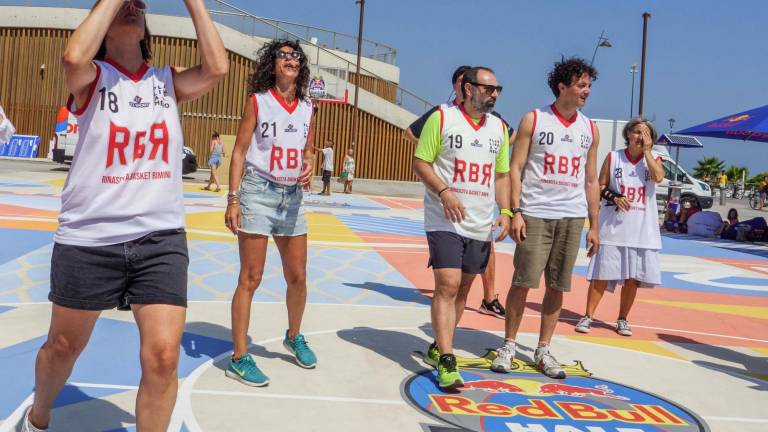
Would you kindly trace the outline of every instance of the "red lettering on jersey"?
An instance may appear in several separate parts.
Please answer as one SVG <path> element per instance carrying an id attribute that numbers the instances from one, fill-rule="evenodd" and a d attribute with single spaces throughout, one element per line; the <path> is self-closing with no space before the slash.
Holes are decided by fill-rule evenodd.
<path id="1" fill-rule="evenodd" d="M 483 176 L 482 180 L 481 185 L 485 185 L 490 186 L 491 177 L 492 175 L 492 171 L 493 167 L 491 163 L 483 164 L 483 168 L 482 172 Z"/>
<path id="2" fill-rule="evenodd" d="M 162 160 L 166 163 L 168 163 L 168 156 L 169 136 L 165 120 L 164 122 L 153 124 L 149 132 L 151 145 L 153 145 L 149 160 L 155 160 L 160 147 L 162 146 Z"/>
<path id="3" fill-rule="evenodd" d="M 127 163 L 125 152 L 126 147 L 129 145 L 130 139 L 130 132 L 127 128 L 116 125 L 110 121 L 110 126 L 108 146 L 106 166 L 108 168 L 113 164 L 115 151 L 117 152 L 121 165 L 126 165 Z"/>
<path id="4" fill-rule="evenodd" d="M 453 182 L 456 182 L 460 176 L 462 182 L 466 181 L 465 177 L 464 172 L 466 168 L 466 162 L 458 158 L 455 158 L 454 167 Z"/>
<path id="5" fill-rule="evenodd" d="M 581 157 L 576 156 L 571 159 L 571 163 L 572 169 L 571 176 L 575 177 L 579 177 L 578 176 L 580 168 Z"/>
<path id="6" fill-rule="evenodd" d="M 299 167 L 299 153 L 298 149 L 294 148 L 287 148 L 287 161 L 286 165 L 287 169 L 295 169 Z"/>
<path id="7" fill-rule="evenodd" d="M 133 160 L 141 159 L 144 155 L 146 146 L 145 147 L 144 139 L 146 136 L 146 132 L 141 131 L 136 133 L 134 141 L 133 154 Z"/>
<path id="8" fill-rule="evenodd" d="M 271 151 L 270 160 L 270 172 L 273 172 L 275 168 L 275 165 L 277 165 L 277 168 L 281 170 L 283 169 L 282 157 L 284 152 L 282 147 L 275 145 L 274 144 Z"/>
<path id="9" fill-rule="evenodd" d="M 636 190 L 634 187 L 631 187 L 627 188 L 627 197 L 628 201 L 633 202 L 635 201 Z"/>
<path id="10" fill-rule="evenodd" d="M 638 190 L 638 202 L 645 204 L 646 200 L 645 189 L 645 187 L 639 187 Z"/>
<path id="11" fill-rule="evenodd" d="M 569 161 L 567 157 L 563 156 L 559 156 L 558 159 L 558 174 L 568 174 L 568 165 Z"/>
<path id="12" fill-rule="evenodd" d="M 555 163 L 556 157 L 555 155 L 548 152 L 545 152 L 544 165 L 544 175 L 547 175 L 548 172 L 555 173 L 554 165 Z"/>
<path id="13" fill-rule="evenodd" d="M 480 167 L 479 164 L 475 163 L 470 163 L 469 172 L 469 182 L 474 183 L 478 182 L 479 176 Z"/>

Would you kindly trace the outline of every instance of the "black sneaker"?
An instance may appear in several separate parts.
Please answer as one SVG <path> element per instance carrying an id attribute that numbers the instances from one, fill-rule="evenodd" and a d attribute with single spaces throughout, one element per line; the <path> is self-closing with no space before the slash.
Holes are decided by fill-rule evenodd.
<path id="1" fill-rule="evenodd" d="M 505 310 L 498 300 L 498 296 L 497 294 L 491 302 L 487 302 L 483 299 L 479 308 L 479 312 L 483 314 L 490 315 L 503 319 L 505 318 Z"/>

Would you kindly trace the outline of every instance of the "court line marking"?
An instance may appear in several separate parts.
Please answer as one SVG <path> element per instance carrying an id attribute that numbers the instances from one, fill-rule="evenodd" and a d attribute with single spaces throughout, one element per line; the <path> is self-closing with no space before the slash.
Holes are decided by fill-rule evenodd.
<path id="1" fill-rule="evenodd" d="M 735 422 L 756 423 L 768 423 L 768 418 L 753 418 L 731 417 L 707 416 L 702 416 L 702 418 L 706 420 L 719 421 Z"/>
<path id="2" fill-rule="evenodd" d="M 323 401 L 349 403 L 378 404 L 391 405 L 409 405 L 403 400 L 391 400 L 377 399 L 357 398 L 345 397 L 323 396 L 300 395 L 261 393 L 230 391 L 204 390 L 192 390 L 191 393 L 195 394 L 250 397 L 263 398 L 286 399 L 302 400 Z"/>
<path id="3" fill-rule="evenodd" d="M 703 332 L 669 328 L 639 325 L 633 324 L 633 328 L 639 328 L 669 332 L 689 334 L 747 341 L 751 342 L 768 343 L 768 340 Z M 317 306 L 343 306 L 348 307 L 381 308 L 404 309 L 423 310 L 427 305 L 419 306 L 381 305 L 334 303 L 308 303 L 308 305 Z M 15 307 L 31 305 L 51 305 L 50 301 L 43 301 L 39 302 L 0 303 L 0 306 L 6 306 Z M 189 300 L 188 303 L 214 303 L 228 304 L 232 301 L 226 300 Z M 284 304 L 284 302 L 278 301 L 259 301 L 252 303 L 259 304 Z M 578 322 L 580 318 L 568 318 L 560 317 L 558 321 Z M 524 314 L 523 317 L 528 318 L 540 318 L 539 314 Z M 595 320 L 595 322 L 615 325 L 615 323 L 609 321 Z M 494 331 L 492 330 L 483 330 L 486 331 Z M 412 288 L 417 290 L 420 288 Z"/>

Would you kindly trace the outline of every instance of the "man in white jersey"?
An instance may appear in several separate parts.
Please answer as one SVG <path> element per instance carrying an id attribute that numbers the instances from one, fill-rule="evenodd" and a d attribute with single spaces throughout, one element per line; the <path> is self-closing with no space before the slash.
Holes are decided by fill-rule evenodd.
<path id="1" fill-rule="evenodd" d="M 489 261 L 485 271 L 481 276 L 483 288 L 483 298 L 477 310 L 483 314 L 494 316 L 498 318 L 504 319 L 505 315 L 505 309 L 499 301 L 495 288 L 495 251 L 492 243 Z M 448 107 L 461 104 L 464 98 L 461 89 L 462 75 L 472 67 L 467 65 L 462 65 L 455 69 L 451 77 L 451 81 L 455 94 L 455 98 L 448 103 L 435 106 L 409 125 L 404 132 L 404 136 L 407 140 L 417 143 L 428 118 L 436 111 L 442 107 Z M 514 142 L 516 132 L 497 111 L 492 111 L 491 114 L 501 119 L 507 127 L 510 143 Z M 428 357 L 427 361 L 436 364 L 437 358 L 433 355 L 433 359 Z M 432 350 L 428 350 L 428 356 L 432 354 L 437 354 L 437 349 Z"/>
<path id="2" fill-rule="evenodd" d="M 19 429 L 23 431 L 47 430 L 54 402 L 70 374 L 77 358 L 84 348 L 102 311 L 117 308 L 131 310 L 139 328 L 141 375 L 136 402 L 136 428 L 141 431 L 167 431 L 177 394 L 179 349 L 186 316 L 188 255 L 184 226 L 183 190 L 180 168 L 183 140 L 177 104 L 195 99 L 213 88 L 228 72 L 227 53 L 202 0 L 185 0 L 196 31 L 201 64 L 188 69 L 150 66 L 151 44 L 144 17 L 146 6 L 142 0 L 100 0 L 74 32 L 67 45 L 62 61 L 69 95 L 68 108 L 77 117 L 80 126 L 79 141 L 62 194 L 62 203 L 51 261 L 50 300 L 53 304 L 48 339 L 37 354 L 34 403 L 25 413 Z M 107 358 L 102 366 L 115 368 Z"/>
<path id="3" fill-rule="evenodd" d="M 465 97 L 461 105 L 441 108 L 428 119 L 415 150 L 413 165 L 414 172 L 425 185 L 425 228 L 435 280 L 435 290 L 431 312 L 437 347 L 440 354 L 437 365 L 439 387 L 446 389 L 464 385 L 452 349 L 454 331 L 464 309 L 467 295 L 475 276 L 484 271 L 489 258 L 493 227 L 500 227 L 496 241 L 503 239 L 507 233 L 509 219 L 508 134 L 503 122 L 497 117 L 489 115 L 501 90 L 493 71 L 484 67 L 476 67 L 465 72 L 461 86 Z M 501 215 L 493 222 L 494 199 L 502 211 Z"/>
<path id="4" fill-rule="evenodd" d="M 327 139 L 323 148 L 315 148 L 323 153 L 322 176 L 323 188 L 320 194 L 323 195 L 331 195 L 331 186 L 330 182 L 333 171 L 334 159 L 333 143 L 331 139 Z"/>
<path id="5" fill-rule="evenodd" d="M 512 219 L 511 234 L 517 245 L 514 258 L 514 274 L 507 300 L 507 310 L 504 345 L 497 350 L 498 355 L 491 367 L 495 371 L 505 372 L 511 370 L 516 350 L 515 341 L 525 308 L 528 291 L 539 287 L 542 271 L 545 275 L 545 292 L 541 310 L 541 322 L 538 345 L 533 358 L 540 370 L 549 377 L 564 378 L 565 373 L 548 348 L 560 314 L 564 292 L 570 291 L 572 271 L 577 255 L 585 217 L 589 215 L 590 227 L 586 239 L 589 257 L 598 250 L 598 216 L 599 194 L 595 159 L 599 142 L 598 130 L 581 111 L 590 93 L 591 83 L 597 76 L 596 70 L 579 58 L 569 58 L 556 63 L 548 78 L 549 86 L 556 98 L 553 104 L 528 112 L 521 121 L 510 164 Z"/>

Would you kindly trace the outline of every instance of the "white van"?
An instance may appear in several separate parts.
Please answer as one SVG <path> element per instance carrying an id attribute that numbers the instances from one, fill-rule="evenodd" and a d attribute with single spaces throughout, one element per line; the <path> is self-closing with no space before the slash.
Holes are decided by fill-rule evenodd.
<path id="1" fill-rule="evenodd" d="M 51 159 L 56 162 L 61 163 L 71 163 L 79 137 L 79 128 L 76 117 L 69 112 L 65 107 L 61 107 L 58 115 L 55 135 L 49 146 L 51 150 Z"/>
<path id="2" fill-rule="evenodd" d="M 712 192 L 709 185 L 702 181 L 696 179 L 675 162 L 665 147 L 657 145 L 653 149 L 662 156 L 665 173 L 665 178 L 657 187 L 657 200 L 660 204 L 660 209 L 667 198 L 669 182 L 676 179 L 681 185 L 681 201 L 697 202 L 700 209 L 712 208 L 713 202 Z M 598 150 L 597 166 L 599 170 L 608 152 L 626 147 L 621 133 L 627 121 L 616 120 L 593 119 L 600 132 L 600 146 Z"/>

